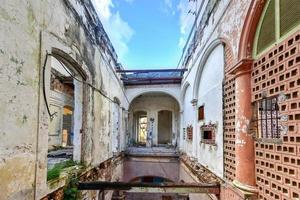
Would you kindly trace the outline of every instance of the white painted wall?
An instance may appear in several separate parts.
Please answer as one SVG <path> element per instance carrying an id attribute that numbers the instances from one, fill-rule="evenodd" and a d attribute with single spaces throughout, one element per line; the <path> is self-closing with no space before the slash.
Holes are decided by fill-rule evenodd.
<path id="1" fill-rule="evenodd" d="M 201 134 L 200 128 L 204 123 L 207 124 L 210 122 L 217 124 L 216 141 L 217 146 L 213 146 L 209 144 L 199 143 L 201 144 L 196 146 L 199 147 L 196 149 L 198 161 L 203 165 L 208 167 L 212 171 L 218 175 L 218 176 L 223 177 L 223 99 L 223 90 L 222 88 L 224 76 L 224 57 L 223 46 L 219 45 L 212 51 L 205 64 L 202 72 L 200 81 L 198 97 L 198 107 L 204 104 L 204 120 L 197 123 L 197 134 L 199 136 L 198 143 L 201 139 Z"/>
<path id="2" fill-rule="evenodd" d="M 192 98 L 192 86 L 188 86 L 186 89 L 183 101 L 183 123 L 181 129 L 185 128 L 189 125 L 193 125 L 194 123 L 194 119 L 195 113 L 193 105 L 191 104 Z M 195 140 L 191 141 L 187 140 L 187 132 L 185 131 L 185 138 L 183 141 L 183 148 L 186 153 L 190 156 L 193 157 L 193 141 Z"/>
<path id="3" fill-rule="evenodd" d="M 184 80 L 183 84 L 189 82 L 191 86 L 187 88 L 184 95 L 184 88 L 182 86 L 183 101 L 183 117 L 182 128 L 187 126 L 188 123 L 193 125 L 193 142 L 183 141 L 183 152 L 187 153 L 189 156 L 194 158 L 202 165 L 208 168 L 218 176 L 223 177 L 223 120 L 222 91 L 222 87 L 224 76 L 224 48 L 221 41 L 214 40 L 200 55 L 194 62 L 195 65 L 191 67 Z M 217 124 L 216 142 L 216 146 L 201 143 L 201 132 L 200 128 L 204 123 L 208 124 L 210 122 Z M 202 105 L 205 105 L 205 119 L 200 122 L 198 121 L 197 108 Z M 192 99 L 196 101 L 195 107 L 191 104 Z"/>

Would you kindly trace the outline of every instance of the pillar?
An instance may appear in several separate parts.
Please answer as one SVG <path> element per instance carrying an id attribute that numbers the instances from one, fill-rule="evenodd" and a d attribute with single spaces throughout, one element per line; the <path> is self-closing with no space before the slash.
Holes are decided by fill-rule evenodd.
<path id="1" fill-rule="evenodd" d="M 256 180 L 255 175 L 255 159 L 254 136 L 249 133 L 249 128 L 252 115 L 251 94 L 251 72 L 252 60 L 243 60 L 234 68 L 235 80 L 235 93 L 236 97 L 235 112 L 235 150 L 236 178 L 233 183 L 236 187 L 245 192 L 255 194 L 257 191 L 255 185 Z"/>

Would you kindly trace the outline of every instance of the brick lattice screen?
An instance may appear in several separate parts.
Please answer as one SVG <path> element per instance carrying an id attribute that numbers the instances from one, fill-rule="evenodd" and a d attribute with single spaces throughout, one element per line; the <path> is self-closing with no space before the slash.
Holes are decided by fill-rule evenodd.
<path id="1" fill-rule="evenodd" d="M 223 89 L 223 93 L 224 99 L 223 97 L 224 113 L 224 169 L 224 173 L 226 180 L 230 181 L 230 182 L 234 180 L 235 176 L 235 80 L 233 76 L 227 73 L 233 66 L 233 59 L 231 50 L 228 45 L 225 45 L 225 79 Z"/>
<path id="2" fill-rule="evenodd" d="M 280 120 L 282 140 L 263 142 L 256 141 L 256 178 L 259 191 L 259 199 L 281 199 L 285 200 L 292 199 L 300 199 L 300 32 L 297 32 L 259 58 L 254 63 L 252 71 L 252 101 L 253 103 L 263 98 L 264 96 L 269 97 L 279 95 L 284 96 L 287 98 L 279 103 Z"/>

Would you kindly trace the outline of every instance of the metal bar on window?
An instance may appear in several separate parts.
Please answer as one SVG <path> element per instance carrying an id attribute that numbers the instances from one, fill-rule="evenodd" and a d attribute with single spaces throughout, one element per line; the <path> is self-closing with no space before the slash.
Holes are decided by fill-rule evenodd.
<path id="1" fill-rule="evenodd" d="M 270 108 L 271 120 L 271 125 L 270 123 L 271 129 L 271 138 L 274 138 L 273 129 L 273 99 L 269 99 L 270 105 L 271 110 Z"/>

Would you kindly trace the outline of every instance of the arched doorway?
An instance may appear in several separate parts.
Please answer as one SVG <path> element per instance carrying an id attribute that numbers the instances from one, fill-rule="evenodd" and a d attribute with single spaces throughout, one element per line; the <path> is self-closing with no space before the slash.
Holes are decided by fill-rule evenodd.
<path id="1" fill-rule="evenodd" d="M 171 143 L 172 135 L 172 112 L 167 110 L 162 110 L 158 112 L 158 144 L 169 144 Z"/>

